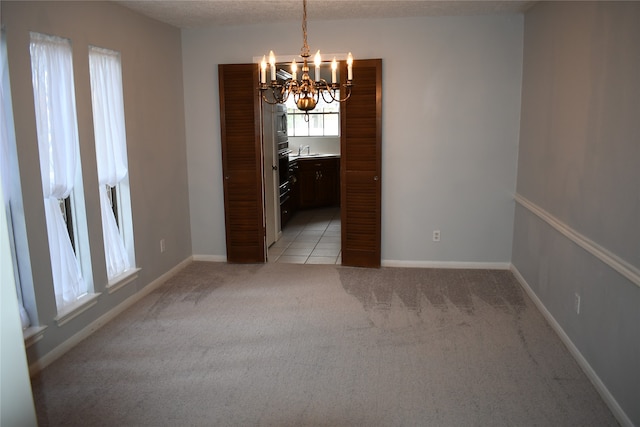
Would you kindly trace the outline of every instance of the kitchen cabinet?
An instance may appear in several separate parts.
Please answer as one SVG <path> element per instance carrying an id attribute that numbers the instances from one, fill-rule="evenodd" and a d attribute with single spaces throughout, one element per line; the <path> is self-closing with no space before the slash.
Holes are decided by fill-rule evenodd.
<path id="1" fill-rule="evenodd" d="M 339 157 L 326 157 L 322 158 L 301 158 L 297 160 L 298 174 L 298 206 L 302 209 L 323 207 L 339 205 L 340 199 Z"/>

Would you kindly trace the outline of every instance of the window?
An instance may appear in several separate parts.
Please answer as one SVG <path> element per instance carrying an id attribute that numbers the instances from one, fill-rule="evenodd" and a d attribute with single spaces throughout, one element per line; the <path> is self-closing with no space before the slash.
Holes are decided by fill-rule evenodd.
<path id="1" fill-rule="evenodd" d="M 89 50 L 89 58 L 94 129 L 104 244 L 107 273 L 109 281 L 127 272 L 133 264 L 133 239 L 130 203 L 128 187 L 128 166 L 120 53 L 110 50 L 92 46 Z"/>
<path id="2" fill-rule="evenodd" d="M 31 32 L 30 49 L 36 123 L 47 230 L 51 261 L 52 274 L 58 311 L 75 302 L 88 293 L 88 285 L 83 277 L 79 259 L 84 251 L 85 266 L 89 258 L 84 201 L 81 197 L 82 191 L 76 109 L 71 44 L 69 40 Z M 68 198 L 69 202 L 63 202 L 65 215 L 61 209 L 61 202 Z M 86 241 L 85 245 L 80 244 L 81 237 Z M 73 217 L 73 222 L 69 222 L 69 217 Z M 66 224 L 72 224 L 68 229 Z M 70 234 L 74 236 L 73 243 Z M 81 234 L 80 229 L 86 230 Z"/>
<path id="3" fill-rule="evenodd" d="M 300 136 L 339 136 L 339 131 L 340 125 L 339 116 L 340 102 L 326 103 L 321 96 L 314 110 L 310 111 L 308 116 L 302 111 L 298 109 L 292 96 L 286 101 L 288 119 L 288 135 L 293 137 Z M 338 90 L 335 97 L 339 97 L 339 92 Z"/>

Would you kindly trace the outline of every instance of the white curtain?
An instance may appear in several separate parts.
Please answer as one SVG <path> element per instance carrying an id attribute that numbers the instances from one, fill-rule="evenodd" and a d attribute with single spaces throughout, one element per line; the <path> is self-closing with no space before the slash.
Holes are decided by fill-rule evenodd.
<path id="1" fill-rule="evenodd" d="M 82 277 L 80 266 L 74 252 L 60 208 L 59 199 L 66 199 L 72 192 L 79 163 L 77 156 L 78 139 L 71 45 L 68 40 L 32 33 L 30 46 L 37 132 L 47 227 L 56 301 L 58 310 L 87 293 L 87 286 Z"/>
<path id="2" fill-rule="evenodd" d="M 89 56 L 93 115 L 100 197 L 107 272 L 109 280 L 130 268 L 129 258 L 113 212 L 110 205 L 107 187 L 114 187 L 125 178 L 128 172 L 126 145 L 126 139 L 122 82 L 120 57 L 117 52 L 91 46 Z"/>

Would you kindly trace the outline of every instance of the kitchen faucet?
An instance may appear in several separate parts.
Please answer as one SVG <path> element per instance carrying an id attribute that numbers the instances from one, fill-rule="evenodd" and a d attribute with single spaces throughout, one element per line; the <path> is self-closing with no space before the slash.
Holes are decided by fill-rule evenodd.
<path id="1" fill-rule="evenodd" d="M 298 156 L 300 156 L 305 149 L 307 150 L 307 155 L 310 155 L 310 145 L 300 145 L 299 148 L 298 152 Z"/>

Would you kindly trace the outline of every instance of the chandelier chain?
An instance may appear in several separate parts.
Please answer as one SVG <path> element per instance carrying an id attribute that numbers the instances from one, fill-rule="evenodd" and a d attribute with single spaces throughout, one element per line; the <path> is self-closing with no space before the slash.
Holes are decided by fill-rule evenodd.
<path id="1" fill-rule="evenodd" d="M 306 0 L 303 0 L 303 20 L 302 24 L 303 38 L 303 46 L 301 50 L 301 56 L 304 57 L 309 57 L 309 47 L 307 41 L 307 19 Z"/>

